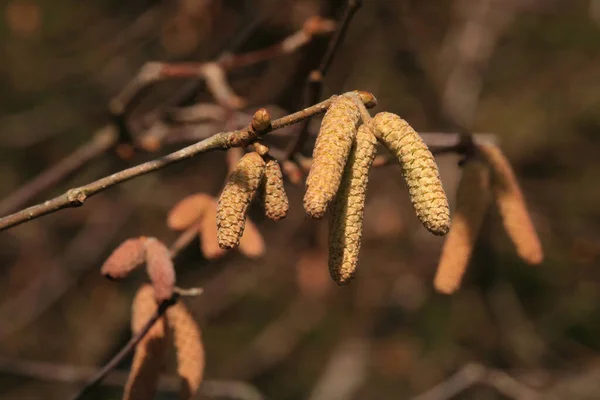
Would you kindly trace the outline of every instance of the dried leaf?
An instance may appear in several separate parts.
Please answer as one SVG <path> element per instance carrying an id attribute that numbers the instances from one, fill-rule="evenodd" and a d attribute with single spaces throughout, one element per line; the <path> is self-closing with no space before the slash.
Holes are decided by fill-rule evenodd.
<path id="1" fill-rule="evenodd" d="M 101 269 L 101 274 L 110 279 L 122 279 L 124 278 L 137 267 L 141 265 L 144 261 L 146 256 L 144 244 L 145 238 L 141 237 L 126 240 L 117 247 L 105 262 Z"/>
<path id="2" fill-rule="evenodd" d="M 177 230 L 183 230 L 188 228 L 201 218 L 207 207 L 210 203 L 214 201 L 213 197 L 206 194 L 200 193 L 187 196 L 175 205 L 169 212 L 167 220 L 167 224 L 170 229 Z"/>
<path id="3" fill-rule="evenodd" d="M 156 301 L 160 303 L 171 298 L 174 290 L 176 277 L 174 268 L 169 249 L 161 242 L 154 238 L 148 238 L 145 243 L 146 245 L 147 272 L 153 285 Z"/>

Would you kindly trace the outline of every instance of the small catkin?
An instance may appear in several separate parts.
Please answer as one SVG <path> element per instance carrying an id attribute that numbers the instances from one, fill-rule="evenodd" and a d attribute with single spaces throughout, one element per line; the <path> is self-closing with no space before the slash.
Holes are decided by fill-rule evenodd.
<path id="1" fill-rule="evenodd" d="M 458 289 L 469 261 L 488 207 L 491 198 L 490 183 L 490 171 L 486 163 L 481 160 L 475 159 L 468 161 L 463 168 L 462 176 L 457 189 L 456 208 L 453 216 L 452 225 L 444 244 L 434 282 L 435 287 L 439 292 L 450 294 Z"/>
<path id="2" fill-rule="evenodd" d="M 261 186 L 263 194 L 263 198 L 266 216 L 272 220 L 277 221 L 286 217 L 289 209 L 289 202 L 285 191 L 282 172 L 278 162 L 274 159 L 269 159 L 266 164 Z"/>
<path id="3" fill-rule="evenodd" d="M 174 290 L 176 277 L 173 262 L 168 248 L 161 242 L 154 238 L 149 238 L 145 240 L 146 250 L 146 260 L 147 272 L 153 285 L 156 301 L 160 303 L 171 298 Z"/>
<path id="4" fill-rule="evenodd" d="M 101 269 L 101 274 L 110 279 L 123 279 L 133 270 L 144 262 L 146 256 L 144 243 L 145 238 L 141 237 L 126 240 L 117 247 L 104 263 Z"/>
<path id="5" fill-rule="evenodd" d="M 177 230 L 185 230 L 201 218 L 206 208 L 214 198 L 206 194 L 200 193 L 187 196 L 174 206 L 169 212 L 167 220 L 167 224 L 170 229 Z"/>
<path id="6" fill-rule="evenodd" d="M 239 247 L 240 252 L 247 257 L 252 258 L 256 258 L 260 257 L 264 254 L 265 250 L 265 245 L 264 240 L 260 232 L 254 223 L 248 218 L 247 218 L 244 232 L 240 240 Z"/>
<path id="7" fill-rule="evenodd" d="M 195 395 L 199 387 L 203 377 L 205 364 L 205 353 L 200 330 L 195 320 L 186 307 L 182 302 L 181 301 L 169 308 L 166 313 L 169 326 L 172 332 L 177 361 L 177 372 L 181 379 L 181 385 L 179 397 L 182 400 L 190 399 Z"/>
<path id="8" fill-rule="evenodd" d="M 408 123 L 395 114 L 383 112 L 377 114 L 372 121 L 375 134 L 381 143 L 399 160 L 405 180 L 409 189 L 409 194 L 417 216 L 424 226 L 435 235 L 445 235 L 450 230 L 450 218 L 448 201 L 441 182 L 437 165 L 432 154 L 424 142 Z"/>
<path id="9" fill-rule="evenodd" d="M 515 175 L 509 162 L 498 147 L 491 145 L 481 145 L 480 149 L 491 167 L 492 173 L 492 184 L 497 206 L 505 228 L 516 249 L 519 256 L 526 262 L 530 264 L 540 264 L 543 260 L 543 250 L 529 213 L 522 193 Z"/>
<path id="10" fill-rule="evenodd" d="M 245 155 L 239 162 L 229 177 L 218 201 L 216 218 L 217 224 L 217 234 L 219 245 L 225 249 L 230 249 L 237 246 L 244 230 L 247 210 L 261 182 L 265 167 L 265 161 L 257 152 L 252 152 Z"/>
<path id="11" fill-rule="evenodd" d="M 353 99 L 348 96 L 339 96 L 330 106 L 323 119 L 313 152 L 313 162 L 306 181 L 306 192 L 304 198 L 304 208 L 309 217 L 317 219 L 323 216 L 329 204 L 333 199 L 338 190 L 346 163 L 357 129 L 360 118 L 360 112 Z"/>
<path id="12" fill-rule="evenodd" d="M 339 190 L 332 205 L 329 224 L 329 270 L 334 281 L 340 285 L 349 283 L 354 276 L 358 260 L 361 243 L 364 208 L 368 179 L 368 174 L 375 156 L 377 141 L 370 127 L 364 124 L 359 127 L 343 176 Z"/>
<path id="13" fill-rule="evenodd" d="M 123 400 L 145 400 L 154 398 L 156 391 L 159 376 L 164 366 L 168 342 L 166 332 L 166 326 L 164 318 L 160 318 L 136 346 L 130 373 L 124 391 Z M 148 321 L 157 311 L 153 288 L 149 285 L 144 285 L 138 291 L 134 299 L 132 309 L 132 332 L 135 336 L 140 332 Z"/>
<path id="14" fill-rule="evenodd" d="M 218 243 L 217 234 L 216 214 L 217 208 L 217 201 L 212 198 L 212 202 L 208 205 L 202 218 L 199 231 L 201 251 L 206 259 L 211 260 L 218 259 L 226 253 L 226 250 L 221 248 Z"/>

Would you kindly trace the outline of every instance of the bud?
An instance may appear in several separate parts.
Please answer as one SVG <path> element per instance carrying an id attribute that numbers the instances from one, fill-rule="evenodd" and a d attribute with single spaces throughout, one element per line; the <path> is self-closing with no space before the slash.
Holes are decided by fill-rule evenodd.
<path id="1" fill-rule="evenodd" d="M 265 170 L 262 183 L 263 197 L 266 217 L 276 221 L 286 217 L 289 209 L 289 202 L 285 191 L 282 172 L 278 162 L 274 159 L 269 159 L 266 164 Z"/>
<path id="2" fill-rule="evenodd" d="M 368 180 L 368 174 L 375 156 L 377 141 L 370 127 L 364 124 L 359 127 L 340 186 L 331 210 L 329 229 L 329 270 L 334 281 L 340 285 L 349 283 L 354 276 L 358 260 L 361 243 L 364 207 Z"/>
<path id="3" fill-rule="evenodd" d="M 313 152 L 313 162 L 306 183 L 306 191 L 304 199 L 304 207 L 308 215 L 312 218 L 321 218 L 337 192 L 348 156 L 350 152 L 360 118 L 360 111 L 352 98 L 345 96 L 339 96 L 331 104 L 322 121 L 321 128 L 317 138 Z"/>
<path id="4" fill-rule="evenodd" d="M 489 204 L 491 196 L 490 187 L 490 171 L 486 163 L 477 159 L 467 160 L 463 168 L 461 179 L 457 188 L 456 208 L 452 220 L 452 225 L 445 241 L 434 281 L 434 285 L 437 290 L 448 295 L 458 289 L 465 271 L 468 264 Z"/>
<path id="5" fill-rule="evenodd" d="M 395 114 L 383 112 L 377 114 L 372 121 L 374 132 L 380 142 L 399 160 L 405 180 L 409 189 L 410 197 L 418 218 L 429 231 L 436 235 L 444 235 L 450 230 L 450 221 L 448 201 L 441 182 L 437 165 L 431 153 L 424 142 L 408 123 Z"/>
<path id="6" fill-rule="evenodd" d="M 217 236 L 220 247 L 226 249 L 231 249 L 237 246 L 244 230 L 247 209 L 259 186 L 261 181 L 265 166 L 264 160 L 256 151 L 245 155 L 239 162 L 229 177 L 220 197 L 218 203 L 216 219 L 217 223 Z"/>
<path id="7" fill-rule="evenodd" d="M 125 278 L 128 274 L 145 261 L 146 254 L 145 251 L 144 242 L 145 238 L 141 237 L 126 240 L 117 247 L 105 262 L 101 269 L 101 273 L 108 278 L 113 280 Z"/>

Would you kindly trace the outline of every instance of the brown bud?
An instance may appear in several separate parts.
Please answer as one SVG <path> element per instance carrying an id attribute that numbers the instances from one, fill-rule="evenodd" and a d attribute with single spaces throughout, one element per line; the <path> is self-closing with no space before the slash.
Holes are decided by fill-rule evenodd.
<path id="1" fill-rule="evenodd" d="M 205 258 L 209 260 L 218 259 L 226 253 L 226 250 L 222 249 L 219 245 L 217 237 L 217 225 L 216 220 L 217 204 L 216 200 L 212 199 L 211 203 L 207 207 L 201 222 L 199 231 L 200 235 L 200 243 L 202 252 Z"/>
<path id="2" fill-rule="evenodd" d="M 172 332 L 177 361 L 177 372 L 181 379 L 181 385 L 179 399 L 190 399 L 195 395 L 199 387 L 203 377 L 205 364 L 205 353 L 200 330 L 196 322 L 186 307 L 182 302 L 178 302 L 166 311 L 167 320 Z"/>
<path id="3" fill-rule="evenodd" d="M 456 209 L 453 216 L 452 225 L 444 244 L 434 282 L 435 289 L 443 293 L 449 294 L 458 289 L 465 271 L 468 264 L 491 198 L 489 166 L 481 160 L 474 159 L 467 161 L 463 169 L 462 176 L 457 189 Z"/>
<path id="4" fill-rule="evenodd" d="M 289 202 L 285 191 L 282 172 L 278 162 L 272 158 L 267 161 L 263 177 L 262 184 L 263 198 L 266 216 L 271 219 L 276 221 L 286 217 L 289 209 Z"/>
<path id="5" fill-rule="evenodd" d="M 188 228 L 202 217 L 203 213 L 208 205 L 213 201 L 213 197 L 202 193 L 187 196 L 175 205 L 170 211 L 168 215 L 167 222 L 168 227 L 174 230 L 183 230 Z"/>
<path id="6" fill-rule="evenodd" d="M 441 182 L 437 165 L 433 156 L 422 139 L 408 123 L 395 114 L 383 112 L 377 114 L 372 121 L 373 130 L 378 139 L 400 162 L 403 175 L 409 189 L 410 197 L 418 218 L 429 231 L 436 235 L 444 235 L 450 230 L 450 221 L 448 201 Z"/>
<path id="7" fill-rule="evenodd" d="M 101 269 L 101 274 L 110 279 L 123 279 L 133 270 L 144 262 L 146 256 L 144 244 L 145 237 L 127 239 L 117 247 L 105 262 Z"/>
<path id="8" fill-rule="evenodd" d="M 262 236 L 260 232 L 254 223 L 248 218 L 247 218 L 244 232 L 240 240 L 239 249 L 241 253 L 250 258 L 256 258 L 260 257 L 264 254 L 265 250 L 265 244 Z"/>
<path id="9" fill-rule="evenodd" d="M 164 318 L 160 318 L 136 346 L 130 373 L 124 391 L 123 400 L 144 400 L 154 398 L 156 391 L 159 376 L 164 366 L 168 341 L 166 335 L 166 326 Z M 133 302 L 132 311 L 132 331 L 134 335 L 138 334 L 157 311 L 157 305 L 155 301 L 153 288 L 149 285 L 144 285 L 138 291 Z"/>
<path id="10" fill-rule="evenodd" d="M 530 264 L 540 264 L 543 260 L 543 250 L 529 213 L 522 193 L 515 175 L 509 162 L 498 147 L 491 145 L 481 145 L 480 149 L 491 167 L 492 175 L 492 185 L 496 201 L 505 229 L 516 248 L 518 255 L 526 262 Z"/>
<path id="11" fill-rule="evenodd" d="M 147 271 L 153 286 L 157 303 L 170 299 L 173 294 L 175 283 L 175 272 L 169 249 L 161 242 L 154 238 L 149 238 L 145 240 Z"/>
<path id="12" fill-rule="evenodd" d="M 362 101 L 366 108 L 372 108 L 376 106 L 377 104 L 377 100 L 375 96 L 371 93 L 366 91 L 357 91 L 359 90 L 353 92 L 358 95 L 358 98 Z"/>
<path id="13" fill-rule="evenodd" d="M 271 118 L 269 112 L 265 108 L 261 108 L 254 113 L 251 123 L 252 128 L 258 133 L 262 133 L 266 131 L 270 128 L 271 124 Z"/>
<path id="14" fill-rule="evenodd" d="M 329 270 L 334 281 L 340 285 L 349 283 L 354 276 L 358 260 L 361 243 L 364 207 L 368 180 L 368 174 L 375 156 L 377 140 L 369 126 L 363 124 L 359 127 L 340 186 L 331 210 L 329 226 Z"/>
<path id="15" fill-rule="evenodd" d="M 244 230 L 247 209 L 259 186 L 261 181 L 265 166 L 264 159 L 258 154 L 253 152 L 245 155 L 240 161 L 229 177 L 218 201 L 217 213 L 216 217 L 218 230 L 217 234 L 219 245 L 225 249 L 230 249 L 237 246 Z"/>
<path id="16" fill-rule="evenodd" d="M 321 218 L 337 192 L 348 156 L 350 152 L 360 118 L 360 112 L 353 99 L 347 96 L 338 96 L 330 106 L 323 119 L 320 131 L 317 138 L 313 152 L 313 163 L 306 181 L 306 193 L 304 197 L 304 207 L 308 215 L 312 218 Z"/>

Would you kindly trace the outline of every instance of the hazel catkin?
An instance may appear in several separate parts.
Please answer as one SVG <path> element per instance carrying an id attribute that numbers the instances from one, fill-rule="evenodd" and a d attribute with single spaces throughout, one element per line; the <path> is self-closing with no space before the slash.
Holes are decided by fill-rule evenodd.
<path id="1" fill-rule="evenodd" d="M 320 130 L 313 151 L 313 162 L 306 181 L 306 192 L 304 198 L 304 207 L 307 215 L 313 218 L 321 218 L 337 192 L 348 156 L 350 152 L 360 118 L 360 112 L 353 99 L 343 95 L 336 98 L 330 106 L 323 118 Z"/>
<path id="2" fill-rule="evenodd" d="M 174 291 L 176 276 L 173 263 L 169 249 L 161 242 L 155 238 L 147 238 L 145 242 L 146 252 L 146 262 L 147 272 L 154 289 L 155 298 L 158 303 L 165 301 L 171 298 Z"/>
<path id="3" fill-rule="evenodd" d="M 178 302 L 167 310 L 166 315 L 168 323 L 172 333 L 174 345 L 176 351 L 177 365 L 177 372 L 181 380 L 181 386 L 179 396 L 180 399 L 185 400 L 192 398 L 196 393 L 199 387 L 203 377 L 205 364 L 205 353 L 200 330 L 195 320 L 186 307 L 182 302 Z"/>
<path id="4" fill-rule="evenodd" d="M 335 282 L 341 285 L 349 283 L 354 276 L 358 260 L 361 243 L 364 208 L 368 178 L 368 174 L 375 156 L 377 141 L 370 127 L 363 124 L 359 128 L 353 144 L 338 192 L 332 205 L 329 223 L 329 268 L 331 276 Z"/>
<path id="5" fill-rule="evenodd" d="M 492 172 L 492 186 L 496 202 L 505 230 L 516 248 L 518 255 L 526 262 L 530 264 L 540 264 L 543 260 L 543 250 L 529 213 L 522 193 L 512 167 L 498 146 L 488 145 L 480 145 L 479 148 L 489 164 Z"/>
<path id="6" fill-rule="evenodd" d="M 266 163 L 265 170 L 261 186 L 263 193 L 263 199 L 265 210 L 265 215 L 272 220 L 277 221 L 286 217 L 289 209 L 289 202 L 285 191 L 282 172 L 278 162 L 274 159 L 269 159 Z"/>
<path id="7" fill-rule="evenodd" d="M 477 159 L 471 159 L 464 165 L 456 196 L 456 208 L 452 219 L 452 225 L 443 246 L 442 252 L 434 281 L 435 288 L 442 293 L 449 294 L 458 289 L 465 271 L 468 264 L 491 198 L 490 187 L 490 173 L 489 168 L 483 160 Z"/>
<path id="8" fill-rule="evenodd" d="M 145 400 L 154 398 L 159 377 L 165 363 L 167 344 L 166 326 L 164 317 L 161 317 L 152 327 L 136 346 L 133 360 L 123 396 L 123 400 Z M 138 334 L 157 311 L 157 307 L 152 286 L 144 285 L 138 291 L 133 301 L 131 325 L 133 335 Z"/>
<path id="9" fill-rule="evenodd" d="M 427 230 L 436 235 L 444 235 L 450 230 L 450 221 L 448 201 L 441 182 L 437 165 L 432 154 L 422 139 L 406 121 L 394 114 L 386 112 L 380 112 L 373 118 L 372 125 L 375 134 L 380 142 L 399 160 L 404 178 L 409 189 L 409 194 L 417 216 Z"/>
<path id="10" fill-rule="evenodd" d="M 251 152 L 242 157 L 232 172 L 227 181 L 218 202 L 216 218 L 217 226 L 217 235 L 220 248 L 229 249 L 233 248 L 238 245 L 244 229 L 247 210 L 250 203 L 260 185 L 265 167 L 265 161 L 257 152 Z"/>
<path id="11" fill-rule="evenodd" d="M 146 238 L 140 237 L 126 240 L 119 245 L 107 259 L 101 268 L 101 274 L 110 279 L 116 280 L 125 278 L 129 273 L 144 262 L 146 255 L 144 243 Z"/>

